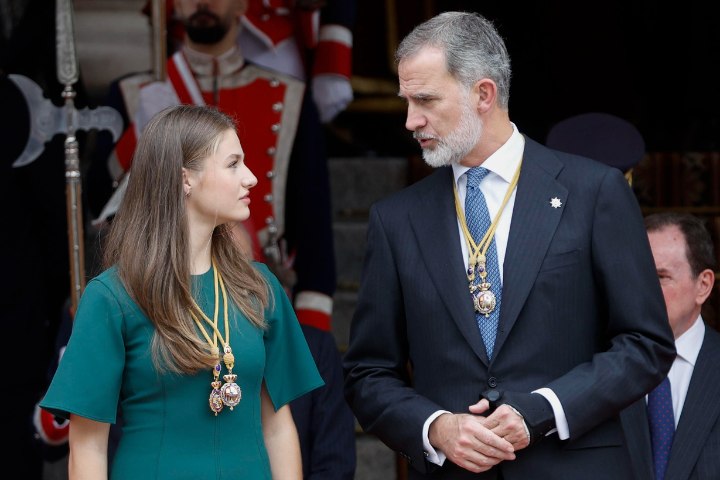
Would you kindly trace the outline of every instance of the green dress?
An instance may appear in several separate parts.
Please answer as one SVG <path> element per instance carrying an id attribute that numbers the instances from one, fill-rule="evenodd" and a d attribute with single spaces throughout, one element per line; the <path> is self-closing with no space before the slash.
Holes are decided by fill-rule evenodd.
<path id="1" fill-rule="evenodd" d="M 260 398 L 261 385 L 263 380 L 276 409 L 323 384 L 287 296 L 275 276 L 263 264 L 255 264 L 268 280 L 273 300 L 265 313 L 268 328 L 264 331 L 254 326 L 230 303 L 230 342 L 235 358 L 233 373 L 238 375 L 236 382 L 242 390 L 242 399 L 232 412 L 227 406 L 215 417 L 208 404 L 212 378 L 211 368 L 193 375 L 160 373 L 154 368 L 151 357 L 151 343 L 154 327 L 123 287 L 115 268 L 108 269 L 88 283 L 77 311 L 71 337 L 41 407 L 63 417 L 71 413 L 101 422 L 115 423 L 119 406 L 122 417 L 123 432 L 111 469 L 111 478 L 120 480 L 167 479 L 270 479 L 271 475 L 262 433 Z M 197 302 L 209 317 L 213 319 L 214 303 L 213 270 L 193 278 L 193 291 Z M 219 327 L 224 334 L 222 302 L 220 300 Z M 223 364 L 222 374 L 228 373 Z"/>

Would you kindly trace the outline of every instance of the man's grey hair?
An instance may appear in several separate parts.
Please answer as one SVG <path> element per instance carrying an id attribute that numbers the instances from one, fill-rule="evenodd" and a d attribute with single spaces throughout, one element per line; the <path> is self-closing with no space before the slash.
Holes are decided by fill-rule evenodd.
<path id="1" fill-rule="evenodd" d="M 434 47 L 444 50 L 447 70 L 450 74 L 469 90 L 480 79 L 489 78 L 496 83 L 498 90 L 498 104 L 503 110 L 508 110 L 511 72 L 510 59 L 503 40 L 491 22 L 477 13 L 461 12 L 445 12 L 434 17 L 418 26 L 404 38 L 397 50 L 395 60 L 398 65 L 402 60 L 415 56 L 423 47 Z"/>

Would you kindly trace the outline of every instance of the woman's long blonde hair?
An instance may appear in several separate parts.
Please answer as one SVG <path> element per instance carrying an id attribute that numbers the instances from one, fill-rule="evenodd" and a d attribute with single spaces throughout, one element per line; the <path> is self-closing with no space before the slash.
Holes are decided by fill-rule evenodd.
<path id="1" fill-rule="evenodd" d="M 107 235 L 104 252 L 104 267 L 116 266 L 120 279 L 131 297 L 141 308 L 157 329 L 153 339 L 153 357 L 159 369 L 191 374 L 216 363 L 217 358 L 212 356 L 204 338 L 200 336 L 189 313 L 192 303 L 189 240 L 190 236 L 184 196 L 182 169 L 201 170 L 205 159 L 214 153 L 221 136 L 236 125 L 230 117 L 211 107 L 182 105 L 169 108 L 156 115 L 145 128 L 136 148 L 126 193 Z M 230 298 L 256 327 L 265 328 L 264 312 L 269 300 L 268 286 L 262 274 L 254 268 L 232 235 L 230 225 L 220 225 L 212 232 L 211 251 L 219 272 L 223 276 Z"/>

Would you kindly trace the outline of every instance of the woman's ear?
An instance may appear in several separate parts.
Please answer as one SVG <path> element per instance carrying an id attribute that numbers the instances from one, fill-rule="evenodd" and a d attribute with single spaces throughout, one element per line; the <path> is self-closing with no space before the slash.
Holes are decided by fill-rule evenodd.
<path id="1" fill-rule="evenodd" d="M 191 193 L 192 189 L 192 185 L 191 185 L 187 169 L 183 167 L 182 169 L 183 185 L 183 190 L 186 197 L 189 197 Z"/>

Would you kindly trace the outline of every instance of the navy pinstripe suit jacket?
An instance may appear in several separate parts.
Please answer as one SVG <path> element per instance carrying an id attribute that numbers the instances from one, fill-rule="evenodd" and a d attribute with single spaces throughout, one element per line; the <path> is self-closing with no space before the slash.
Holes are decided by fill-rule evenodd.
<path id="1" fill-rule="evenodd" d="M 361 426 L 410 460 L 410 478 L 494 479 L 501 469 L 504 479 L 631 479 L 629 460 L 624 448 L 618 413 L 656 385 L 667 372 L 674 356 L 674 345 L 656 272 L 637 201 L 620 171 L 589 159 L 553 151 L 527 138 L 503 267 L 504 277 L 500 323 L 492 360 L 487 358 L 469 296 L 454 205 L 452 168 L 442 167 L 428 177 L 374 205 L 371 210 L 366 254 L 357 309 L 353 318 L 349 347 L 344 360 L 346 396 Z M 561 401 L 570 429 L 570 440 L 561 442 L 555 434 L 519 452 L 516 459 L 477 476 L 448 463 L 439 469 L 426 461 L 422 444 L 422 424 L 435 411 L 465 412 L 492 384 L 504 391 L 527 395 L 541 387 L 550 387 Z M 557 197 L 563 205 L 555 209 L 550 201 Z"/>
<path id="2" fill-rule="evenodd" d="M 711 480 L 720 479 L 720 333 L 707 326 L 703 343 L 695 365 L 671 449 L 665 480 Z M 621 416 L 636 480 L 654 480 L 650 437 L 644 397 L 624 411 Z"/>

